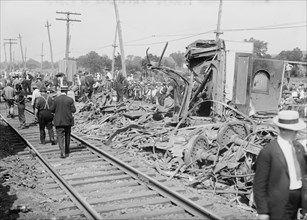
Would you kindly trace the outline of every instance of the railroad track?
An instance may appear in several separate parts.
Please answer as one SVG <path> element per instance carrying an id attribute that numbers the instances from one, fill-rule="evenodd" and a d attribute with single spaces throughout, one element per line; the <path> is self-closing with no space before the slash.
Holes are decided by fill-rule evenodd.
<path id="1" fill-rule="evenodd" d="M 71 147 L 71 152 L 68 158 L 61 159 L 58 145 L 53 145 L 49 142 L 44 145 L 40 144 L 38 125 L 31 125 L 26 129 L 18 130 L 19 121 L 17 116 L 14 119 L 6 118 L 6 108 L 4 103 L 0 103 L 0 109 L 1 119 L 11 127 L 14 134 L 10 136 L 15 144 L 13 147 L 18 147 L 19 151 L 23 150 L 22 154 L 27 154 L 31 153 L 47 171 L 47 173 L 38 177 L 43 184 L 47 194 L 54 197 L 65 194 L 70 198 L 63 203 L 56 216 L 57 218 L 110 219 L 222 219 L 218 215 L 214 213 L 209 209 L 213 204 L 209 201 L 183 187 L 174 185 L 158 174 L 151 168 L 123 155 L 118 154 L 115 156 L 103 150 L 105 146 L 101 142 L 89 141 L 81 134 L 72 134 Z M 34 121 L 33 113 L 28 109 L 26 112 L 26 122 L 28 124 Z"/>

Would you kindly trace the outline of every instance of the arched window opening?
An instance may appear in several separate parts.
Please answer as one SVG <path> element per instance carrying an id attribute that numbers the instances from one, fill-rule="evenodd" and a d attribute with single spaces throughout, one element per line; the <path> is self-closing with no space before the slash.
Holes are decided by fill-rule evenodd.
<path id="1" fill-rule="evenodd" d="M 257 71 L 253 79 L 252 90 L 253 93 L 260 93 L 269 94 L 269 89 L 270 77 L 269 73 L 263 70 L 259 70 L 261 71 Z"/>

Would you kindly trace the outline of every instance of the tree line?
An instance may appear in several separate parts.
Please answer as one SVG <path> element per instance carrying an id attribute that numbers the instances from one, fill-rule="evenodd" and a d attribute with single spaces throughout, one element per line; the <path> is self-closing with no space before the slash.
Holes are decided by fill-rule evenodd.
<path id="1" fill-rule="evenodd" d="M 254 45 L 254 56 L 260 58 L 264 58 L 293 61 L 307 62 L 307 54 L 304 55 L 303 51 L 297 47 L 292 50 L 282 50 L 279 54 L 274 56 L 267 53 L 268 49 L 268 43 L 263 41 L 252 38 L 243 40 L 246 42 L 252 42 Z M 83 69 L 92 73 L 101 72 L 107 68 L 111 70 L 112 64 L 112 59 L 105 55 L 100 55 L 94 51 L 90 51 L 90 52 L 77 58 L 70 58 L 76 61 L 78 67 Z M 126 56 L 126 65 L 127 73 L 143 72 L 146 68 L 147 61 L 147 57 L 143 57 L 131 55 Z M 176 69 L 182 70 L 183 66 L 185 62 L 185 53 L 180 51 L 172 53 L 168 56 L 163 57 L 161 64 L 168 67 Z M 291 73 L 292 76 L 299 76 L 303 77 L 306 76 L 306 66 L 304 67 L 299 66 L 295 65 Z M 27 61 L 27 69 L 40 69 L 41 63 L 31 59 Z M 114 63 L 115 69 L 121 69 L 122 66 L 121 61 L 121 56 L 118 52 L 116 56 L 115 54 Z M 159 62 L 159 57 L 150 53 L 148 56 L 151 62 Z M 47 61 L 43 61 L 43 69 L 51 69 L 51 63 Z M 1 63 L 1 68 L 4 68 L 4 63 Z M 15 64 L 15 69 L 17 69 L 19 65 Z M 57 63 L 55 63 L 55 68 L 57 68 Z"/>

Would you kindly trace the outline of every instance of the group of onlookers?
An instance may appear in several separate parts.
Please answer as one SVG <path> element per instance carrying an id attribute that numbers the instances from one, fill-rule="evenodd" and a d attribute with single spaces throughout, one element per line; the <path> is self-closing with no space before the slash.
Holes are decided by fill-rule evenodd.
<path id="1" fill-rule="evenodd" d="M 55 145 L 56 141 L 53 129 L 54 125 L 56 129 L 57 139 L 60 150 L 60 157 L 64 158 L 68 156 L 70 152 L 70 140 L 71 128 L 74 124 L 73 114 L 76 110 L 74 102 L 74 99 L 68 96 L 69 87 L 65 83 L 63 74 L 58 74 L 55 76 L 56 80 L 56 86 L 49 80 L 43 80 L 44 75 L 37 75 L 27 78 L 27 74 L 25 71 L 23 75 L 20 74 L 16 75 L 11 74 L 7 77 L 1 76 L 1 96 L 7 104 L 7 117 L 14 119 L 15 116 L 14 111 L 14 104 L 17 103 L 18 112 L 18 116 L 20 123 L 19 129 L 24 129 L 30 126 L 26 124 L 25 115 L 25 105 L 28 98 L 31 98 L 31 102 L 35 116 L 34 124 L 38 123 L 39 127 L 41 144 L 46 144 L 46 137 L 45 128 L 47 128 L 51 144 Z M 27 82 L 28 78 L 30 82 Z"/>
<path id="2" fill-rule="evenodd" d="M 296 86 L 293 83 L 291 86 L 285 85 L 283 86 L 282 91 L 282 95 L 280 104 L 280 108 L 285 110 L 288 109 L 294 109 L 298 111 L 299 111 L 300 115 L 307 117 L 307 108 L 306 104 L 307 100 L 307 86 L 302 83 Z"/>

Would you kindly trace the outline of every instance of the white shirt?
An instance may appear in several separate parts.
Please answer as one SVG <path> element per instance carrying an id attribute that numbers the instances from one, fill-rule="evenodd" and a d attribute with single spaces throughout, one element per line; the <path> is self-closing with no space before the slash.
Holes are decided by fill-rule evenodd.
<path id="1" fill-rule="evenodd" d="M 291 190 L 298 189 L 302 187 L 302 182 L 301 180 L 297 180 L 297 178 L 294 161 L 292 150 L 292 144 L 291 144 L 286 140 L 279 136 L 277 137 L 277 141 L 282 150 L 283 154 L 284 154 L 288 167 L 289 174 L 290 180 L 290 184 L 289 189 Z"/>
<path id="2" fill-rule="evenodd" d="M 108 71 L 106 75 L 109 77 L 110 81 L 111 79 L 112 81 L 113 77 L 111 73 L 109 72 Z"/>
<path id="3" fill-rule="evenodd" d="M 39 89 L 38 90 L 37 88 L 33 90 L 32 94 L 32 98 L 31 103 L 33 107 L 35 99 L 35 98 L 39 97 L 41 95 Z"/>

